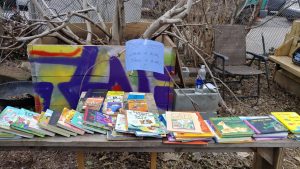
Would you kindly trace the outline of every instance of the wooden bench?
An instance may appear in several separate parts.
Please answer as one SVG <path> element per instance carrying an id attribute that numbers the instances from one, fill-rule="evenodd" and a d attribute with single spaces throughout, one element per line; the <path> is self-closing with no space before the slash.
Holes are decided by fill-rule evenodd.
<path id="1" fill-rule="evenodd" d="M 151 152 L 151 168 L 155 168 L 156 164 L 157 152 L 255 152 L 255 157 L 253 165 L 253 168 L 262 169 L 272 168 L 277 169 L 281 168 L 283 159 L 283 148 L 293 148 L 300 147 L 300 142 L 289 140 L 266 141 L 238 144 L 216 144 L 214 143 L 206 145 L 175 145 L 163 144 L 161 139 L 132 141 L 107 141 L 105 135 L 96 134 L 98 135 L 87 135 L 67 138 L 58 136 L 54 137 L 13 140 L 12 141 L 0 140 L 0 151 L 25 150 L 59 150 L 74 151 L 78 152 L 78 156 L 77 160 L 79 168 L 84 168 L 84 157 L 83 152 L 97 152 L 101 151 L 110 152 Z"/>

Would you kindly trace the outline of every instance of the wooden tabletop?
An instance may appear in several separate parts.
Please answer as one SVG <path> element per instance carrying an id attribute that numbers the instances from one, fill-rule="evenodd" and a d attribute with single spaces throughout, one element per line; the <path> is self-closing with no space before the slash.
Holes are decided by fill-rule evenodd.
<path id="1" fill-rule="evenodd" d="M 287 56 L 276 56 L 273 55 L 269 56 L 269 59 L 277 64 L 279 64 L 280 65 L 282 69 L 284 69 L 289 72 L 293 74 L 298 77 L 300 77 L 300 66 L 295 65 L 292 61 L 292 58 Z"/>
<path id="2" fill-rule="evenodd" d="M 241 151 L 254 151 L 253 148 L 270 147 L 274 147 L 291 148 L 300 147 L 300 142 L 295 141 L 287 139 L 283 140 L 265 141 L 259 141 L 247 143 L 235 144 L 224 144 L 210 143 L 207 145 L 183 145 L 163 144 L 161 139 L 140 140 L 132 141 L 107 141 L 106 135 L 96 134 L 94 135 L 88 134 L 80 136 L 72 137 L 68 138 L 60 136 L 51 137 L 43 138 L 23 139 L 15 140 L 0 140 L 0 150 L 27 149 L 61 149 L 76 150 L 80 149 L 84 150 L 109 151 L 117 151 L 140 152 L 180 152 L 215 151 L 237 151 L 237 149 Z"/>

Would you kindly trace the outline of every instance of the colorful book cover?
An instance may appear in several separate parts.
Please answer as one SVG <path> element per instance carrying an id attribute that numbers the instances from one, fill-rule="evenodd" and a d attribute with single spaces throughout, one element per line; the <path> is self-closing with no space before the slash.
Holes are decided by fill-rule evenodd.
<path id="1" fill-rule="evenodd" d="M 112 126 L 113 122 L 111 117 L 100 112 L 99 111 L 91 110 L 87 108 L 85 111 L 84 118 L 84 124 L 87 124 L 92 126 L 99 127 L 105 129 L 110 129 Z"/>
<path id="2" fill-rule="evenodd" d="M 271 133 L 286 132 L 288 131 L 281 123 L 274 119 L 270 117 L 266 117 L 266 118 L 251 119 L 245 120 L 245 122 L 248 126 L 254 130 L 256 134 L 264 134 Z"/>
<path id="3" fill-rule="evenodd" d="M 210 118 L 210 120 L 214 127 L 216 131 L 220 136 L 221 137 L 242 137 L 251 136 L 255 133 L 238 117 L 218 117 L 216 118 Z"/>
<path id="4" fill-rule="evenodd" d="M 123 91 L 108 91 L 107 94 L 107 96 L 124 96 L 125 94 L 125 92 Z"/>
<path id="5" fill-rule="evenodd" d="M 31 134 L 41 137 L 45 137 L 45 134 L 33 131 L 29 128 L 30 124 L 30 121 L 25 119 L 24 117 L 20 117 L 20 115 L 16 121 L 12 123 L 10 127 L 14 129 L 18 130 Z"/>
<path id="6" fill-rule="evenodd" d="M 105 108 L 104 110 L 105 114 L 110 115 L 116 115 L 123 106 L 123 103 L 121 102 L 105 102 Z"/>
<path id="7" fill-rule="evenodd" d="M 26 120 L 26 125 L 28 125 L 28 129 L 34 132 L 38 133 L 42 133 L 44 135 L 52 136 L 56 135 L 52 132 L 45 130 L 40 127 L 39 128 L 38 121 L 40 117 L 40 114 L 26 109 L 22 109 L 20 110 L 25 112 L 23 116 L 19 116 L 22 117 Z"/>
<path id="8" fill-rule="evenodd" d="M 127 110 L 126 113 L 127 120 L 128 130 L 146 132 L 152 133 L 156 133 L 161 135 L 165 135 L 166 133 L 166 132 L 161 126 L 161 124 L 158 117 L 159 116 L 157 113 L 145 112 L 141 112 L 129 110 Z"/>
<path id="9" fill-rule="evenodd" d="M 191 133 L 204 133 L 204 132 L 201 127 L 201 124 L 198 117 L 199 117 L 197 113 L 189 112 L 174 112 L 168 111 L 166 112 L 167 130 L 170 131 L 174 132 Z"/>
<path id="10" fill-rule="evenodd" d="M 128 109 L 131 110 L 136 111 L 147 112 L 148 110 L 148 106 L 146 102 L 147 101 L 141 100 L 129 100 L 128 103 Z"/>
<path id="11" fill-rule="evenodd" d="M 135 135 L 126 133 L 120 133 L 114 130 L 110 131 L 107 131 L 107 140 L 110 141 L 120 141 L 135 140 L 141 140 L 144 138 L 142 137 L 136 137 Z"/>
<path id="12" fill-rule="evenodd" d="M 126 115 L 122 114 L 118 114 L 117 117 L 116 123 L 115 126 L 115 130 L 118 132 L 127 132 L 128 130 L 127 120 Z"/>
<path id="13" fill-rule="evenodd" d="M 84 108 L 83 106 L 84 109 L 88 107 L 90 109 L 99 111 L 102 106 L 104 99 L 103 97 L 99 97 L 95 98 L 87 98 L 84 104 Z"/>
<path id="14" fill-rule="evenodd" d="M 93 131 L 89 131 L 89 130 L 83 128 L 83 121 L 84 115 L 81 113 L 76 111 L 72 119 L 71 120 L 70 124 L 85 131 L 86 132 L 91 134 L 95 133 Z"/>
<path id="15" fill-rule="evenodd" d="M 0 130 L 1 132 L 5 132 L 18 135 L 27 138 L 33 138 L 33 135 L 28 133 L 13 129 L 10 126 L 13 122 L 17 120 L 20 114 L 21 115 L 25 113 L 25 112 L 20 110 L 20 109 L 9 106 L 8 106 L 1 112 L 0 117 Z"/>
<path id="16" fill-rule="evenodd" d="M 300 115 L 295 112 L 271 112 L 271 114 L 277 118 L 283 125 L 293 133 L 297 134 L 300 133 Z"/>
<path id="17" fill-rule="evenodd" d="M 127 100 L 145 100 L 145 93 L 135 92 L 129 92 Z"/>
<path id="18" fill-rule="evenodd" d="M 61 135 L 66 137 L 70 137 L 71 133 L 69 131 L 61 129 L 62 128 L 56 127 L 56 125 L 58 120 L 60 116 L 60 113 L 52 111 L 53 110 L 47 109 L 46 112 L 42 112 L 39 119 L 38 124 L 41 128 L 45 129 L 50 131 Z"/>
<path id="19" fill-rule="evenodd" d="M 84 134 L 84 131 L 80 129 L 69 124 L 71 119 L 72 119 L 76 111 L 74 110 L 70 110 L 66 108 L 64 108 L 59 119 L 57 123 L 57 126 L 75 133 L 82 135 Z"/>

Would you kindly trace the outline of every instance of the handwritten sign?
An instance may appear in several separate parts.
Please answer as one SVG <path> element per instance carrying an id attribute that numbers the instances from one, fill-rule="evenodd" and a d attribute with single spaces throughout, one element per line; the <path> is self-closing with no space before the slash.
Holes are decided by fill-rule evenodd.
<path id="1" fill-rule="evenodd" d="M 127 71 L 138 70 L 142 70 L 155 72 L 163 74 L 164 72 L 164 45 L 161 43 L 156 41 L 140 39 L 135 39 L 126 42 L 126 58 L 125 56 L 126 69 Z"/>

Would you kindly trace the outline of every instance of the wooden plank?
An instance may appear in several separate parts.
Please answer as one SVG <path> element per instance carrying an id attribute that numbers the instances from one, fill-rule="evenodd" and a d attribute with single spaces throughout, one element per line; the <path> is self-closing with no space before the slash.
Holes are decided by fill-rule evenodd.
<path id="1" fill-rule="evenodd" d="M 157 152 L 151 152 L 150 154 L 151 158 L 150 163 L 150 169 L 156 169 L 157 167 Z"/>
<path id="2" fill-rule="evenodd" d="M 275 56 L 273 55 L 269 57 L 270 60 L 280 65 L 281 68 L 284 69 L 289 72 L 300 78 L 300 66 L 298 66 L 292 63 L 292 59 L 290 57 L 286 56 Z"/>
<path id="3" fill-rule="evenodd" d="M 283 155 L 284 153 L 283 148 L 276 148 L 274 149 L 273 160 L 273 165 L 275 169 L 280 169 L 282 168 L 283 160 Z"/>
<path id="4" fill-rule="evenodd" d="M 277 84 L 283 88 L 288 92 L 293 95 L 300 97 L 300 78 L 299 78 L 292 74 L 288 72 L 283 69 L 275 71 L 274 80 Z"/>
<path id="5" fill-rule="evenodd" d="M 85 167 L 85 161 L 84 152 L 82 151 L 77 151 L 76 156 L 77 154 L 77 163 L 78 167 L 76 168 L 80 169 L 84 169 Z"/>
<path id="6" fill-rule="evenodd" d="M 258 154 L 266 160 L 269 164 L 273 164 L 273 149 L 271 148 L 258 148 L 257 151 Z"/>

